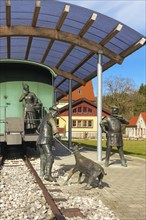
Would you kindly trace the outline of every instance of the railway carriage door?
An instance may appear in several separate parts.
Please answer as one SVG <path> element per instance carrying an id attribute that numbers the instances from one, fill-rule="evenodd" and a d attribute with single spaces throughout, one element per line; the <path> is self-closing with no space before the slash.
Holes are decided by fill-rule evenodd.
<path id="1" fill-rule="evenodd" d="M 15 82 L 2 82 L 4 83 L 0 83 L 0 134 L 3 134 L 5 129 L 5 124 L 6 118 L 14 117 L 18 117 L 21 118 L 22 116 L 22 104 L 19 103 L 19 98 L 21 91 L 21 83 Z"/>

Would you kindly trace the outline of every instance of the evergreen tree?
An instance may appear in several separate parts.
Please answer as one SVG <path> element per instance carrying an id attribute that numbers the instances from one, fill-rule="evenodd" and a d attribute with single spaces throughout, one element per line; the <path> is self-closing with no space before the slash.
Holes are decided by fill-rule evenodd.
<path id="1" fill-rule="evenodd" d="M 140 87 L 138 92 L 146 97 L 146 85 L 143 85 L 143 82 Z"/>

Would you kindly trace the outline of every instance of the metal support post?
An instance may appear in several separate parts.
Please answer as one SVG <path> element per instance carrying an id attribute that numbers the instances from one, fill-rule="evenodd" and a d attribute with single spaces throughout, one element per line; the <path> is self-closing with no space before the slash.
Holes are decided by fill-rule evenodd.
<path id="1" fill-rule="evenodd" d="M 98 54 L 98 59 L 97 70 L 98 76 L 97 74 L 98 84 L 97 82 L 98 86 L 97 105 L 97 133 L 98 131 L 97 145 L 98 161 L 101 161 L 102 159 L 102 133 L 100 125 L 100 123 L 102 119 L 102 52 L 101 50 Z"/>
<path id="2" fill-rule="evenodd" d="M 69 79 L 69 119 L 68 123 L 69 121 L 68 126 L 68 145 L 70 149 L 72 145 L 72 79 Z"/>

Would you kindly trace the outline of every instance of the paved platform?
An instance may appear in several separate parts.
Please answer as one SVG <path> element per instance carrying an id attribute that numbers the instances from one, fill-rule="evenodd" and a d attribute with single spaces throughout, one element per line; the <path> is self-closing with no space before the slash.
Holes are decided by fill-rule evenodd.
<path id="1" fill-rule="evenodd" d="M 110 159 L 110 167 L 104 167 L 104 161 L 105 159 L 103 154 L 103 159 L 100 163 L 104 168 L 107 174 L 104 178 L 103 182 L 104 186 L 102 190 L 100 190 L 100 198 L 104 204 L 112 210 L 119 216 L 120 220 L 146 220 L 146 160 L 137 158 L 135 157 L 125 156 L 128 166 L 126 167 L 121 166 L 118 154 L 113 154 Z M 73 155 L 70 155 L 66 153 L 63 155 L 57 155 L 56 158 L 59 157 L 59 160 L 56 159 L 55 162 L 58 165 L 63 163 L 67 165 L 71 165 L 75 164 L 75 160 Z M 80 152 L 85 156 L 97 162 L 97 150 L 89 150 L 85 148 Z"/>

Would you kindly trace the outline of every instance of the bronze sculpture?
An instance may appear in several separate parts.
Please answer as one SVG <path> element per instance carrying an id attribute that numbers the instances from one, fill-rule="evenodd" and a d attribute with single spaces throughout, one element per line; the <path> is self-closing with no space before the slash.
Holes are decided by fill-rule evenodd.
<path id="1" fill-rule="evenodd" d="M 113 146 L 117 146 L 121 162 L 122 166 L 126 167 L 127 165 L 124 157 L 123 148 L 123 144 L 122 129 L 121 124 L 128 124 L 128 121 L 122 117 L 123 116 L 118 115 L 119 111 L 119 108 L 115 106 L 112 107 L 112 112 L 111 116 L 107 116 L 103 118 L 100 124 L 102 129 L 102 131 L 106 133 L 107 142 L 106 143 L 106 148 L 107 146 L 106 153 L 105 166 L 108 167 L 109 165 L 109 161 L 111 150 L 111 149 Z"/>
<path id="2" fill-rule="evenodd" d="M 98 184 L 99 188 L 102 188 L 103 186 L 102 181 L 105 174 L 106 176 L 106 174 L 102 166 L 99 164 L 88 158 L 84 156 L 80 153 L 79 148 L 76 144 L 74 147 L 73 145 L 73 152 L 75 159 L 76 162 L 74 167 L 71 171 L 67 179 L 64 184 L 64 185 L 68 183 L 69 179 L 73 176 L 74 173 L 79 172 L 79 176 L 78 181 L 79 183 L 83 183 L 79 180 L 81 180 L 82 174 L 84 174 L 86 179 L 87 179 L 87 183 L 85 187 L 85 189 L 91 189 L 91 185 L 98 177 Z"/>
<path id="3" fill-rule="evenodd" d="M 23 88 L 24 92 L 19 99 L 19 103 L 20 102 L 24 101 L 25 103 L 24 112 L 24 116 L 25 128 L 28 132 L 28 130 L 33 131 L 35 131 L 38 125 L 38 121 L 37 120 L 38 116 L 37 114 L 39 110 L 37 109 L 41 108 L 42 104 L 35 94 L 29 90 L 29 85 L 25 84 L 23 84 Z"/>
<path id="4" fill-rule="evenodd" d="M 54 161 L 54 157 L 52 152 L 52 148 L 54 144 L 54 141 L 53 136 L 55 136 L 55 138 L 59 138 L 59 133 L 56 125 L 55 118 L 58 113 L 58 109 L 56 106 L 49 108 L 49 113 L 46 114 L 41 123 L 39 126 L 39 135 L 36 144 L 38 146 L 40 153 L 40 176 L 46 180 L 51 182 L 57 180 L 53 177 L 52 176 L 52 168 Z"/>

